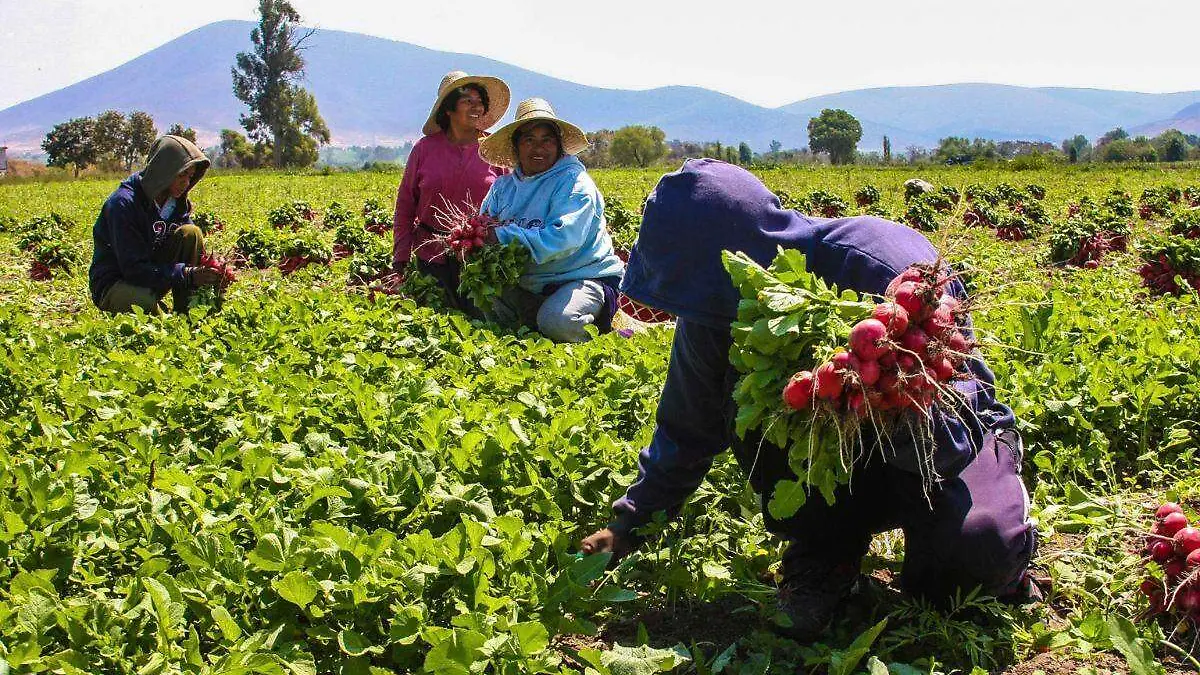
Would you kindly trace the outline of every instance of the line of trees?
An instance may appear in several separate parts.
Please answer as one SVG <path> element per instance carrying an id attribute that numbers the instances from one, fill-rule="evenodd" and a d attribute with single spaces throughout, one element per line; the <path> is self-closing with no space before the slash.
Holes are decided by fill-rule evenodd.
<path id="1" fill-rule="evenodd" d="M 76 177 L 87 168 L 97 166 L 105 170 L 131 170 L 134 163 L 144 158 L 158 134 L 154 121 L 150 115 L 142 111 L 132 111 L 127 116 L 116 110 L 107 110 L 94 117 L 75 118 L 54 126 L 42 142 L 41 147 L 47 155 L 47 165 L 56 167 L 72 166 Z M 193 129 L 175 123 L 167 133 L 188 137 L 194 141 L 197 135 Z"/>

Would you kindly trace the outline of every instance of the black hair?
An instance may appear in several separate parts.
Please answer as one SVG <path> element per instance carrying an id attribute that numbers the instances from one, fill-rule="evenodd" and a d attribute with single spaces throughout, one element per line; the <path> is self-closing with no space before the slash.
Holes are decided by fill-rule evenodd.
<path id="1" fill-rule="evenodd" d="M 444 133 L 449 130 L 449 112 L 454 110 L 459 100 L 468 90 L 476 92 L 480 96 L 485 112 L 489 109 L 490 105 L 486 89 L 478 84 L 470 83 L 452 90 L 443 100 L 435 116 L 435 121 Z"/>
<path id="2" fill-rule="evenodd" d="M 558 151 L 556 159 L 561 159 L 565 154 L 561 130 L 557 124 L 549 120 L 536 120 L 521 126 L 517 128 L 511 136 L 511 140 L 513 151 L 513 156 L 518 158 L 519 154 L 518 146 L 523 135 L 539 126 L 545 126 L 550 130 L 557 143 Z"/>

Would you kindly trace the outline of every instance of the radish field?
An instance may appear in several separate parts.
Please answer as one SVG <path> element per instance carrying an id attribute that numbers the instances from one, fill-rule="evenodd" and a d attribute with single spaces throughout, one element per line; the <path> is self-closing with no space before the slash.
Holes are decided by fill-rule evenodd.
<path id="1" fill-rule="evenodd" d="M 899 532 L 877 536 L 863 569 L 872 579 L 821 643 L 799 645 L 769 632 L 782 542 L 765 532 L 757 501 L 732 457 L 722 457 L 677 521 L 658 525 L 645 547 L 608 569 L 606 556 L 577 556 L 577 541 L 608 522 L 609 506 L 635 476 L 637 452 L 648 442 L 669 355 L 670 324 L 566 346 L 424 306 L 375 282 L 390 258 L 390 213 L 399 174 L 211 174 L 191 193 L 198 213 L 206 213 L 210 250 L 244 262 L 220 304 L 195 307 L 188 316 L 106 316 L 93 307 L 86 291 L 92 222 L 117 180 L 0 184 L 0 673 L 221 674 L 729 673 L 1179 673 L 1200 671 L 1197 625 L 1184 615 L 1152 616 L 1141 583 L 1158 572 L 1142 549 L 1158 503 L 1176 501 L 1193 521 L 1200 507 L 1200 211 L 1200 169 L 1001 170 L 824 168 L 755 170 L 786 203 L 813 213 L 875 213 L 919 227 L 962 273 L 974 300 L 974 325 L 1004 402 L 1014 408 L 1027 449 L 1024 471 L 1041 537 L 1034 570 L 1046 583 L 1046 601 L 1019 607 L 969 593 L 940 608 L 902 597 L 894 580 L 905 550 Z M 596 170 L 615 240 L 626 249 L 636 238 L 640 207 L 662 170 Z M 928 180 L 935 192 L 905 195 L 909 178 Z"/>

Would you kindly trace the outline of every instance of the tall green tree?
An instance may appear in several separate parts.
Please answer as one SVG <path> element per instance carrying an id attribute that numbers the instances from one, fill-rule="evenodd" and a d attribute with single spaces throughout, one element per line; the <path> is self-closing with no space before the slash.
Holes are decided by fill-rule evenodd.
<path id="1" fill-rule="evenodd" d="M 892 151 L 890 138 L 886 134 L 883 138 L 882 152 L 883 156 L 883 162 L 886 164 L 890 164 L 892 157 Z"/>
<path id="2" fill-rule="evenodd" d="M 117 110 L 108 110 L 99 114 L 95 120 L 93 141 L 98 162 L 108 169 L 115 169 L 123 165 L 127 151 L 129 140 L 129 125 L 125 116 Z"/>
<path id="3" fill-rule="evenodd" d="M 124 158 L 126 171 L 131 170 L 134 163 L 146 157 L 158 135 L 158 131 L 150 115 L 142 111 L 133 111 L 128 115 L 127 130 L 127 141 Z"/>
<path id="4" fill-rule="evenodd" d="M 740 142 L 738 149 L 738 160 L 740 165 L 749 165 L 753 160 L 753 153 L 749 145 L 745 142 Z"/>
<path id="5" fill-rule="evenodd" d="M 666 153 L 665 132 L 657 127 L 651 126 L 634 125 L 621 128 L 614 133 L 610 149 L 613 160 L 619 165 L 645 167 L 650 165 L 662 158 Z"/>
<path id="6" fill-rule="evenodd" d="M 1080 134 L 1072 138 L 1064 140 L 1062 147 L 1063 152 L 1071 163 L 1084 162 L 1089 160 L 1092 152 L 1092 145 L 1084 135 Z"/>
<path id="7" fill-rule="evenodd" d="M 314 32 L 295 29 L 302 18 L 287 0 L 259 0 L 260 21 L 251 33 L 252 51 L 238 53 L 232 71 L 234 95 L 249 107 L 250 113 L 241 115 L 241 122 L 251 140 L 269 145 L 275 166 L 305 166 L 316 161 L 318 144 L 327 144 L 330 140 L 329 130 L 318 111 L 315 99 L 295 82 L 304 74 L 303 44 Z"/>
<path id="8" fill-rule="evenodd" d="M 179 123 L 174 123 L 168 130 L 166 134 L 185 138 L 193 143 L 197 143 L 197 136 L 196 132 L 193 128 L 185 126 Z"/>
<path id="9" fill-rule="evenodd" d="M 73 166 L 74 175 L 77 179 L 81 170 L 95 163 L 97 158 L 94 139 L 95 129 L 95 120 L 89 117 L 74 119 L 55 125 L 42 142 L 41 146 L 48 156 L 47 165 L 57 167 L 65 167 L 69 164 Z"/>
<path id="10" fill-rule="evenodd" d="M 853 163 L 857 145 L 862 136 L 861 123 L 848 112 L 840 109 L 824 109 L 818 117 L 811 118 L 808 124 L 809 144 L 813 152 L 825 152 L 829 154 L 831 162 L 835 165 Z"/>
<path id="11" fill-rule="evenodd" d="M 1187 160 L 1189 149 L 1188 139 L 1178 129 L 1168 129 L 1151 141 L 1160 160 L 1166 162 L 1175 162 Z"/>

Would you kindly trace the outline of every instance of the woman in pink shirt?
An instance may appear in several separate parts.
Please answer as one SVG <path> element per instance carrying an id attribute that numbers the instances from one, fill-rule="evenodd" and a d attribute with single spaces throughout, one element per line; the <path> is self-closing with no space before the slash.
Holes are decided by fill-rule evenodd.
<path id="1" fill-rule="evenodd" d="M 453 208 L 471 211 L 476 210 L 496 178 L 508 173 L 508 169 L 489 165 L 479 156 L 479 141 L 487 135 L 485 130 L 495 124 L 506 112 L 509 101 L 509 88 L 498 78 L 468 75 L 461 71 L 453 71 L 442 78 L 437 99 L 423 128 L 424 137 L 415 144 L 406 164 L 404 175 L 398 190 L 394 221 L 393 261 L 397 271 L 403 271 L 415 254 L 420 270 L 436 278 L 445 290 L 449 305 L 472 314 L 474 309 L 467 300 L 458 294 L 459 262 L 432 239 L 443 231 L 436 218 L 437 212 Z"/>

